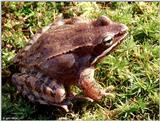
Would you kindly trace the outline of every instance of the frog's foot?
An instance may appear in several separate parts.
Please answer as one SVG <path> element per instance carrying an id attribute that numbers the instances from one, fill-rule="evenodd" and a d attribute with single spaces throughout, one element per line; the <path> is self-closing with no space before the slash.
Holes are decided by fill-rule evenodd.
<path id="1" fill-rule="evenodd" d="M 114 98 L 115 96 L 115 94 L 110 92 L 108 93 L 107 93 L 104 91 L 101 92 L 102 97 L 109 97 Z"/>
<path id="2" fill-rule="evenodd" d="M 105 90 L 102 90 L 101 92 L 104 97 L 110 97 L 114 98 L 115 96 L 116 95 L 112 92 L 115 90 L 115 87 L 111 85 L 112 86 L 108 86 Z"/>

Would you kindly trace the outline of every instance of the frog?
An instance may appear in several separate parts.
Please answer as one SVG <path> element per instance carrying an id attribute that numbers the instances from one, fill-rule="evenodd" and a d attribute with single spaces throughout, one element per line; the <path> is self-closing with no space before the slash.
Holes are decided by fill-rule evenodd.
<path id="1" fill-rule="evenodd" d="M 128 33 L 128 27 L 124 24 L 112 21 L 109 17 L 102 15 L 93 20 L 83 19 L 80 17 L 75 17 L 56 21 L 43 28 L 35 34 L 31 40 L 26 47 L 19 52 L 15 57 L 13 61 L 19 68 L 19 73 L 13 74 L 12 79 L 13 84 L 15 85 L 17 89 L 23 96 L 28 98 L 31 102 L 35 102 L 41 104 L 52 105 L 61 107 L 67 111 L 69 111 L 68 107 L 69 103 L 68 102 L 75 99 L 85 99 L 91 101 L 100 101 L 104 97 L 108 96 L 109 93 L 98 84 L 94 76 L 96 65 L 102 61 L 104 57 L 108 55 L 116 49 L 122 42 L 126 37 Z M 70 90 L 73 85 L 78 87 L 83 93 L 83 95 L 76 95 Z"/>

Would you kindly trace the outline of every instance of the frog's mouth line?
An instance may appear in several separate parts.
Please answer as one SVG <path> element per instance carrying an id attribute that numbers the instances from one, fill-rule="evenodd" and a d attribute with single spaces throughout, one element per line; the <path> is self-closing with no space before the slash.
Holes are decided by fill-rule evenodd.
<path id="1" fill-rule="evenodd" d="M 102 58 L 112 52 L 122 41 L 122 39 L 123 41 L 126 36 L 127 36 L 128 32 L 124 31 L 120 33 L 119 33 L 115 36 L 113 41 L 114 41 L 112 45 L 109 47 L 103 52 L 101 52 L 103 53 L 98 56 L 97 57 L 94 61 L 92 61 L 91 65 L 93 65 L 100 61 Z"/>
<path id="2" fill-rule="evenodd" d="M 122 32 L 121 32 L 116 35 L 115 34 L 114 41 L 118 41 L 115 43 L 120 42 L 125 38 L 128 33 L 129 32 L 124 31 Z"/>

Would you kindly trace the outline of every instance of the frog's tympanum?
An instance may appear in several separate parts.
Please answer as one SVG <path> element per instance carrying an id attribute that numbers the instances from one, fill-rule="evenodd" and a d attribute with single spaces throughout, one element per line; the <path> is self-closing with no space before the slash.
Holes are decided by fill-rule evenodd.
<path id="1" fill-rule="evenodd" d="M 107 96 L 108 93 L 103 89 L 99 88 L 94 78 L 94 69 L 96 64 L 104 57 L 110 53 L 120 44 L 127 34 L 128 28 L 123 24 L 118 23 L 111 21 L 107 16 L 102 16 L 97 19 L 92 21 L 82 20 L 79 18 L 65 19 L 62 21 L 58 21 L 44 28 L 36 34 L 30 42 L 24 49 L 20 51 L 14 59 L 14 63 L 18 65 L 20 69 L 20 73 L 17 73 L 12 76 L 12 81 L 16 86 L 19 92 L 33 102 L 37 102 L 41 104 L 45 104 L 54 105 L 60 106 L 68 110 L 67 106 L 67 102 L 74 99 L 80 99 L 82 98 L 94 101 L 99 101 L 102 97 Z M 75 85 L 79 87 L 83 92 L 84 96 L 73 95 L 70 90 L 71 85 Z"/>

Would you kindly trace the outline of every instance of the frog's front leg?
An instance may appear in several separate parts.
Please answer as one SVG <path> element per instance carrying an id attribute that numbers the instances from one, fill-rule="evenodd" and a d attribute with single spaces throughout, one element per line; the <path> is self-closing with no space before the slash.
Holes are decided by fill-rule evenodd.
<path id="1" fill-rule="evenodd" d="M 106 93 L 106 91 L 101 88 L 99 84 L 97 84 L 94 78 L 94 69 L 93 67 L 89 67 L 91 68 L 83 69 L 80 73 L 79 86 L 83 89 L 85 96 L 86 96 L 96 101 L 99 101 L 103 96 L 107 96 L 111 94 L 112 93 Z"/>

